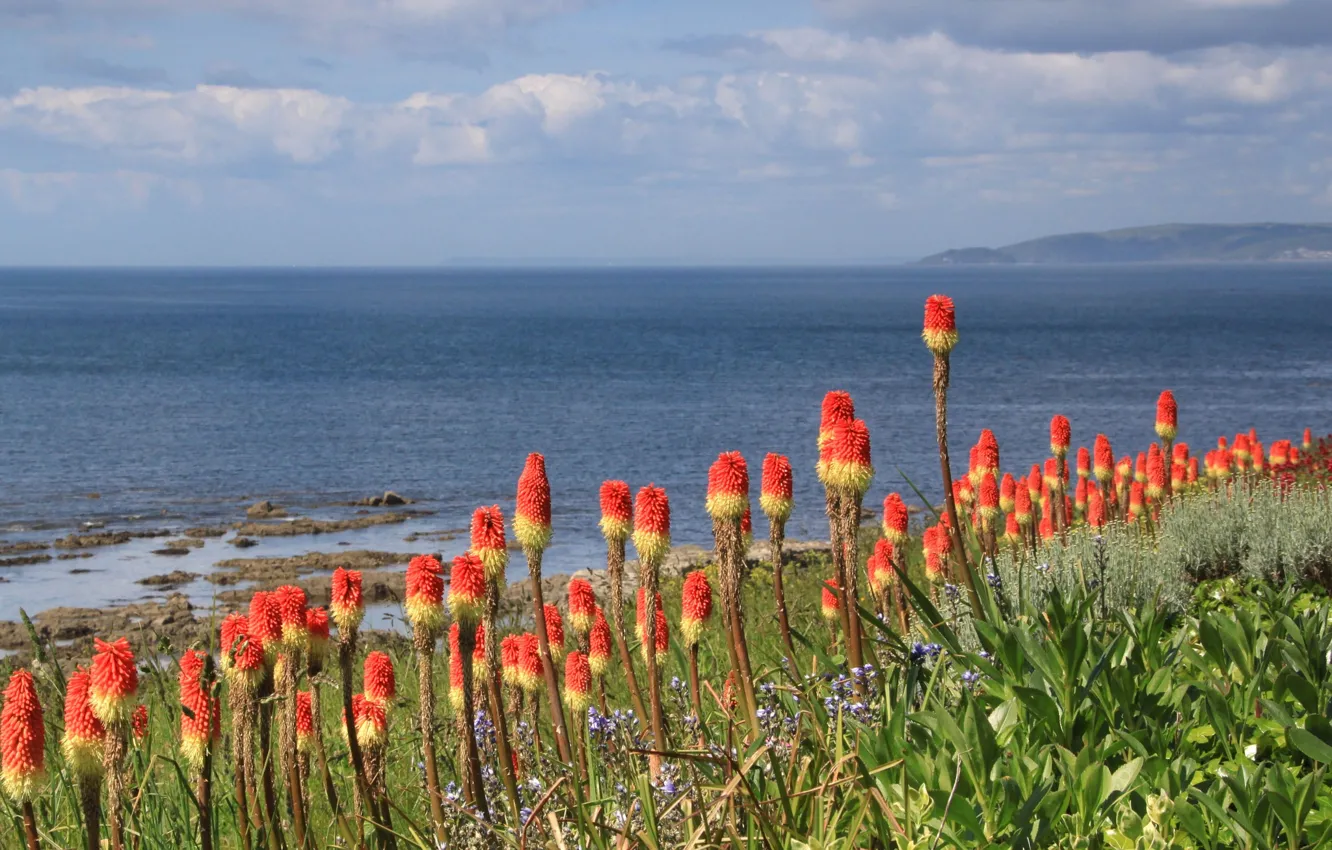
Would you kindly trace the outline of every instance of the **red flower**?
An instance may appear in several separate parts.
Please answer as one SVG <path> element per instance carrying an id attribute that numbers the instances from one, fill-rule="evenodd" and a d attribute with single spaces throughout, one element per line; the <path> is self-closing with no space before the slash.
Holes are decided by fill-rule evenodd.
<path id="1" fill-rule="evenodd" d="M 1139 452 L 1137 456 L 1134 472 L 1134 480 L 1145 485 L 1148 479 L 1147 456 L 1146 452 Z"/>
<path id="2" fill-rule="evenodd" d="M 1302 439 L 1302 448 L 1306 453 L 1312 451 L 1312 432 L 1310 428 L 1306 427 L 1303 432 Z"/>
<path id="3" fill-rule="evenodd" d="M 407 618 L 415 627 L 421 629 L 428 635 L 437 635 L 444 623 L 443 598 L 444 583 L 442 566 L 436 558 L 430 555 L 417 555 L 410 560 L 406 573 L 406 593 L 404 607 Z M 451 605 L 455 603 L 453 591 L 450 595 Z M 456 588 L 457 581 L 456 567 L 453 581 Z"/>
<path id="4" fill-rule="evenodd" d="M 484 644 L 486 637 L 484 621 L 477 623 L 474 636 L 473 667 L 474 679 L 483 682 L 487 681 L 490 673 L 487 661 Z"/>
<path id="5" fill-rule="evenodd" d="M 465 553 L 454 558 L 452 564 L 448 601 L 454 620 L 468 626 L 473 625 L 481 619 L 486 594 L 485 566 L 475 554 Z"/>
<path id="6" fill-rule="evenodd" d="M 998 518 L 1000 497 L 998 488 L 993 474 L 985 473 L 981 479 L 978 497 L 978 510 L 982 518 L 989 523 Z"/>
<path id="7" fill-rule="evenodd" d="M 1075 487 L 1075 495 L 1074 502 L 1079 510 L 1085 509 L 1087 504 L 1088 479 L 1080 477 Z"/>
<path id="8" fill-rule="evenodd" d="M 867 562 L 867 575 L 871 591 L 877 597 L 882 597 L 887 588 L 891 586 L 895 576 L 892 564 L 894 549 L 892 543 L 886 539 L 881 538 L 875 542 L 875 548 Z"/>
<path id="9" fill-rule="evenodd" d="M 1001 510 L 1007 513 L 1011 513 L 1014 509 L 1016 501 L 1017 483 L 1011 473 L 1004 473 L 1000 483 L 999 494 L 999 506 Z"/>
<path id="10" fill-rule="evenodd" d="M 1108 438 L 1103 434 L 1097 434 L 1094 444 L 1094 476 L 1103 484 L 1110 482 L 1112 478 L 1115 464 L 1112 447 Z"/>
<path id="11" fill-rule="evenodd" d="M 784 522 L 789 518 L 793 505 L 793 482 L 792 469 L 789 459 L 783 455 L 768 453 L 763 462 L 760 502 L 761 508 L 772 522 Z"/>
<path id="12" fill-rule="evenodd" d="M 4 694 L 4 705 L 0 712 L 0 784 L 11 799 L 21 802 L 31 801 L 36 795 L 45 778 L 45 733 L 41 706 L 37 696 L 33 679 L 28 671 L 19 669 L 12 674 Z"/>
<path id="13" fill-rule="evenodd" d="M 602 483 L 600 489 L 600 497 L 601 519 L 599 524 L 604 537 L 610 542 L 621 542 L 627 540 L 633 529 L 633 507 L 630 489 L 626 482 L 618 480 L 607 480 Z"/>
<path id="14" fill-rule="evenodd" d="M 373 749 L 385 745 L 387 740 L 387 712 L 385 704 L 370 698 L 366 695 L 358 694 L 353 696 L 353 713 L 358 743 L 364 749 Z"/>
<path id="15" fill-rule="evenodd" d="M 102 723 L 108 725 L 122 723 L 130 718 L 134 708 L 138 685 L 138 673 L 133 653 L 127 639 L 122 637 L 111 644 L 95 638 L 95 652 L 91 669 L 90 700 L 95 714 Z"/>
<path id="16" fill-rule="evenodd" d="M 1186 464 L 1189 456 L 1189 447 L 1187 443 L 1181 441 L 1175 443 L 1172 448 L 1172 463 Z M 1286 441 L 1288 445 L 1290 441 Z"/>
<path id="17" fill-rule="evenodd" d="M 1051 452 L 1057 457 L 1064 457 L 1069 449 L 1071 438 L 1071 428 L 1068 418 L 1062 415 L 1055 415 L 1052 419 L 1050 425 L 1050 444 Z"/>
<path id="18" fill-rule="evenodd" d="M 565 651 L 565 637 L 562 617 L 557 607 L 547 602 L 544 607 L 544 617 L 547 640 L 552 659 L 557 662 L 563 658 Z"/>
<path id="19" fill-rule="evenodd" d="M 538 453 L 530 453 L 518 482 L 516 508 L 514 522 L 515 535 L 525 550 L 543 551 L 549 543 L 551 535 L 551 505 L 550 486 L 546 474 L 544 457 Z"/>
<path id="20" fill-rule="evenodd" d="M 749 506 L 749 479 L 746 461 L 740 452 L 722 452 L 709 468 L 706 502 L 706 509 L 714 519 L 725 520 L 738 520 Z"/>
<path id="21" fill-rule="evenodd" d="M 1177 406 L 1176 401 L 1171 390 L 1167 389 L 1162 391 L 1157 401 L 1155 429 L 1159 437 L 1164 440 L 1173 440 L 1177 434 Z"/>
<path id="22" fill-rule="evenodd" d="M 908 512 L 906 506 L 901 497 L 898 493 L 894 492 L 886 496 L 883 507 L 883 536 L 898 546 L 907 542 Z"/>
<path id="23" fill-rule="evenodd" d="M 665 490 L 650 484 L 639 490 L 635 510 L 635 529 L 633 535 L 634 544 L 642 561 L 657 565 L 670 547 L 670 512 L 669 501 Z"/>
<path id="24" fill-rule="evenodd" d="M 309 637 L 308 651 L 310 667 L 315 672 L 319 672 L 325 660 L 330 636 L 329 617 L 327 611 L 321 607 L 307 608 L 306 615 L 306 624 Z"/>
<path id="25" fill-rule="evenodd" d="M 712 615 L 713 596 L 711 586 L 704 571 L 697 570 L 688 574 L 683 582 L 682 595 L 681 632 L 686 647 L 691 647 L 697 644 L 702 631 Z"/>
<path id="26" fill-rule="evenodd" d="M 1096 488 L 1091 488 L 1088 493 L 1088 523 L 1091 528 L 1096 529 L 1100 529 L 1105 525 L 1106 519 L 1104 499 L 1101 494 L 1100 490 Z"/>
<path id="27" fill-rule="evenodd" d="M 1077 453 L 1076 471 L 1079 478 L 1085 479 L 1090 477 L 1091 473 L 1091 454 L 1088 448 L 1084 446 L 1080 446 Z"/>
<path id="28" fill-rule="evenodd" d="M 599 606 L 596 610 L 595 622 L 589 634 L 589 663 L 594 674 L 598 676 L 604 675 L 610 665 L 612 636 L 609 624 Z"/>
<path id="29" fill-rule="evenodd" d="M 855 418 L 854 411 L 854 403 L 849 393 L 839 390 L 835 390 L 827 393 L 822 401 L 820 426 L 817 444 L 817 448 L 821 451 L 827 441 L 831 436 L 833 426 L 839 423 L 850 422 Z"/>
<path id="30" fill-rule="evenodd" d="M 1129 521 L 1134 522 L 1142 516 L 1145 502 L 1144 493 L 1144 483 L 1135 480 L 1131 487 L 1129 505 Z"/>
<path id="31" fill-rule="evenodd" d="M 747 552 L 753 541 L 752 516 L 750 508 L 747 505 L 741 519 L 740 526 L 743 550 Z"/>
<path id="32" fill-rule="evenodd" d="M 296 694 L 296 730 L 298 747 L 301 752 L 309 752 L 313 746 L 314 724 L 311 695 L 309 691 L 301 691 Z"/>
<path id="33" fill-rule="evenodd" d="M 1057 492 L 1061 484 L 1058 474 L 1057 462 L 1055 458 L 1048 458 L 1045 460 L 1043 482 L 1044 488 L 1053 492 Z"/>
<path id="34" fill-rule="evenodd" d="M 655 618 L 655 638 L 656 658 L 658 665 L 665 663 L 669 648 L 669 625 L 663 610 L 660 608 L 660 596 Z M 645 640 L 643 647 L 644 654 L 647 648 Z"/>
<path id="35" fill-rule="evenodd" d="M 840 608 L 840 596 L 838 590 L 838 585 L 835 579 L 827 579 L 823 585 L 821 597 L 821 612 L 824 618 L 830 621 L 838 619 Z"/>
<path id="36" fill-rule="evenodd" d="M 596 598 L 591 585 L 586 579 L 576 578 L 570 580 L 568 587 L 568 605 L 571 625 L 578 634 L 586 634 L 591 628 L 595 620 L 596 604 Z"/>
<path id="37" fill-rule="evenodd" d="M 258 641 L 264 650 L 266 661 L 270 663 L 275 659 L 278 646 L 282 637 L 282 619 L 276 600 L 271 593 L 260 591 L 253 594 L 250 605 L 249 618 L 250 639 Z"/>
<path id="38" fill-rule="evenodd" d="M 582 714 L 586 712 L 592 700 L 591 688 L 592 674 L 588 658 L 581 651 L 571 651 L 565 661 L 565 684 L 564 699 L 574 714 Z"/>
<path id="39" fill-rule="evenodd" d="M 1053 539 L 1054 535 L 1051 513 L 1046 512 L 1042 517 L 1038 527 L 1038 533 L 1043 541 L 1049 541 Z"/>
<path id="40" fill-rule="evenodd" d="M 828 487 L 862 496 L 867 490 L 874 473 L 871 461 L 870 435 L 863 420 L 834 423 L 831 434 L 821 453 L 818 468 L 820 480 Z"/>
<path id="41" fill-rule="evenodd" d="M 484 564 L 487 579 L 497 583 L 503 582 L 508 561 L 508 557 L 503 514 L 499 505 L 487 507 L 479 507 L 474 511 L 471 522 L 471 550 Z"/>
<path id="42" fill-rule="evenodd" d="M 301 588 L 290 585 L 278 587 L 270 596 L 270 600 L 275 606 L 278 612 L 281 624 L 282 645 L 290 651 L 298 651 L 303 649 L 308 639 L 306 624 L 306 610 L 307 602 L 305 593 Z"/>
<path id="43" fill-rule="evenodd" d="M 982 429 L 977 447 L 977 470 L 993 476 L 998 474 L 999 462 L 999 446 L 993 432 L 989 429 Z"/>
<path id="44" fill-rule="evenodd" d="M 220 666 L 225 673 L 231 669 L 233 646 L 241 636 L 248 637 L 248 618 L 244 615 L 237 612 L 233 612 L 225 617 L 220 626 L 220 651 L 221 655 Z"/>
<path id="45" fill-rule="evenodd" d="M 103 744 L 105 737 L 105 728 L 93 711 L 89 698 L 90 676 L 87 670 L 81 666 L 76 668 L 67 681 L 64 708 L 64 735 L 61 746 L 65 760 L 76 776 L 92 778 L 100 777 L 103 769 Z"/>
<path id="46" fill-rule="evenodd" d="M 927 347 L 937 356 L 948 354 L 958 341 L 958 335 L 955 318 L 955 305 L 949 296 L 935 294 L 926 298 L 922 336 Z"/>
<path id="47" fill-rule="evenodd" d="M 362 590 L 362 573 L 337 566 L 332 575 L 330 613 L 340 632 L 345 635 L 358 627 L 364 615 L 364 606 Z"/>
<path id="48" fill-rule="evenodd" d="M 1199 459 L 1195 456 L 1189 458 L 1187 483 L 1192 484 L 1196 482 L 1199 474 Z"/>
<path id="49" fill-rule="evenodd" d="M 527 633 L 522 636 L 522 652 L 520 658 L 520 681 L 522 688 L 530 693 L 540 690 L 544 682 L 544 665 L 539 650 L 539 639 L 535 633 Z"/>
<path id="50" fill-rule="evenodd" d="M 925 562 L 925 570 L 927 579 L 932 583 L 936 584 L 942 582 L 946 577 L 943 569 L 941 557 L 937 551 L 930 551 L 926 553 Z"/>
<path id="51" fill-rule="evenodd" d="M 503 683 L 512 687 L 520 687 L 520 665 L 523 647 L 523 638 L 519 635 L 507 635 L 500 641 L 501 667 L 501 674 Z M 456 628 L 452 628 L 451 634 L 456 632 Z"/>
<path id="52" fill-rule="evenodd" d="M 450 625 L 449 639 L 450 687 L 449 696 L 450 702 L 456 714 L 464 711 L 466 687 L 463 666 L 463 655 L 460 645 L 460 632 L 457 622 Z"/>
<path id="53" fill-rule="evenodd" d="M 1042 475 L 1040 466 L 1037 464 L 1032 464 L 1027 480 L 1027 487 L 1030 499 L 1034 503 L 1039 501 L 1041 497 L 1042 483 Z"/>
<path id="54" fill-rule="evenodd" d="M 1025 483 L 1015 487 L 1013 512 L 1021 526 L 1026 526 L 1030 524 L 1032 517 L 1032 501 L 1031 492 Z"/>
<path id="55" fill-rule="evenodd" d="M 394 669 L 390 658 L 385 652 L 373 651 L 366 656 L 363 669 L 365 695 L 367 700 L 385 705 L 396 697 L 396 683 Z"/>
<path id="56" fill-rule="evenodd" d="M 196 650 L 190 649 L 181 659 L 181 671 L 179 679 L 180 701 L 182 708 L 180 724 L 182 757 L 195 772 L 202 770 L 208 745 L 214 738 L 214 731 L 220 736 L 220 707 L 217 700 L 203 691 L 200 680 L 204 659 Z"/>
<path id="57" fill-rule="evenodd" d="M 1010 513 L 1006 516 L 1005 523 L 1005 530 L 1002 537 L 1003 541 L 1011 545 L 1018 543 L 1021 539 L 1021 532 L 1020 525 L 1015 514 Z"/>

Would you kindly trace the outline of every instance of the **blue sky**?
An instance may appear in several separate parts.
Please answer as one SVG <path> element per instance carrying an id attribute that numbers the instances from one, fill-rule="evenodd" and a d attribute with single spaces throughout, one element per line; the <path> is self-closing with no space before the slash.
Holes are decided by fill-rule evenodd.
<path id="1" fill-rule="evenodd" d="M 1176 221 L 1332 220 L 1332 3 L 1325 0 L 345 0 L 0 0 L 0 264 L 413 265 L 468 261 L 858 262 L 914 257 L 952 246 L 1003 244 L 1048 233 Z"/>

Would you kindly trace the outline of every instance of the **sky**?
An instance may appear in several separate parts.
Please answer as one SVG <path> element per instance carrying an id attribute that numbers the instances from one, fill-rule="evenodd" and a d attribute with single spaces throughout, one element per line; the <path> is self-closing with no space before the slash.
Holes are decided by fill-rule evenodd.
<path id="1" fill-rule="evenodd" d="M 952 247 L 1005 244 L 1052 233 L 1174 222 L 1332 221 L 1332 0 L 0 0 L 0 265 L 428 265 L 482 262 L 860 263 L 909 259 Z"/>

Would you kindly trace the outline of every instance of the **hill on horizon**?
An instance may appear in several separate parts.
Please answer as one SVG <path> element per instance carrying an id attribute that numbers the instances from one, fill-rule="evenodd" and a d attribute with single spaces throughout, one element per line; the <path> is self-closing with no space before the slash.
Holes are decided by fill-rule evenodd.
<path id="1" fill-rule="evenodd" d="M 1332 261 L 1332 224 L 1299 224 L 1261 223 L 1244 225 L 1172 224 L 1048 236 L 998 248 L 975 247 L 949 250 L 926 257 L 918 262 L 923 265 L 1133 263 L 1170 262 L 1243 262 Z"/>

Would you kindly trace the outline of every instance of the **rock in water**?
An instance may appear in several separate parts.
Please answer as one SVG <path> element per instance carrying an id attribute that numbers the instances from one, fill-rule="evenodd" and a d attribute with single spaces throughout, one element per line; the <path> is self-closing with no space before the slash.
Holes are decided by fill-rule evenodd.
<path id="1" fill-rule="evenodd" d="M 282 506 L 273 504 L 270 500 L 262 500 L 249 507 L 246 511 L 247 517 L 254 518 L 277 518 L 286 516 L 286 511 Z"/>

